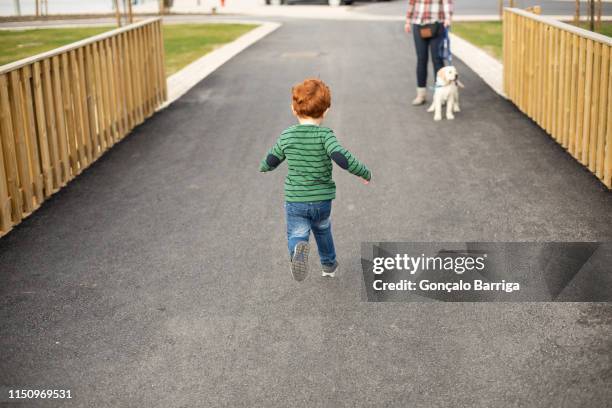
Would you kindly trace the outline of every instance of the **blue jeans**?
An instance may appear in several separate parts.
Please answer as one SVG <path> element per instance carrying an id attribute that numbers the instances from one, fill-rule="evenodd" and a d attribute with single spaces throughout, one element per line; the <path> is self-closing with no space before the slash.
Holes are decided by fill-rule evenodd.
<path id="1" fill-rule="evenodd" d="M 301 241 L 309 241 L 310 231 L 312 231 L 316 241 L 320 259 L 322 264 L 327 266 L 331 266 L 335 265 L 336 257 L 331 228 L 330 213 L 331 215 L 331 200 L 315 202 L 286 202 L 285 206 L 287 226 L 287 232 L 288 246 L 290 257 L 293 257 L 293 253 L 297 244 Z"/>
<path id="2" fill-rule="evenodd" d="M 437 72 L 444 66 L 444 62 L 440 53 L 440 49 L 444 35 L 444 25 L 438 22 L 437 24 L 437 32 L 435 36 L 427 39 L 422 38 L 420 34 L 419 25 L 413 24 L 412 27 L 417 57 L 417 86 L 422 88 L 427 86 L 427 69 L 429 53 L 431 52 L 432 61 L 434 70 L 434 82 Z"/>

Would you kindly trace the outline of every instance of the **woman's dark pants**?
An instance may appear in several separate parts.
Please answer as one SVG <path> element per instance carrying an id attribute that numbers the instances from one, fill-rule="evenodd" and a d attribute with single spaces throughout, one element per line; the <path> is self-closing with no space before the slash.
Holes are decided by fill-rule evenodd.
<path id="1" fill-rule="evenodd" d="M 427 83 L 427 69 L 429 52 L 431 51 L 434 73 L 434 79 L 439 69 L 440 69 L 445 65 L 440 55 L 440 48 L 443 38 L 444 28 L 441 23 L 436 23 L 437 25 L 436 35 L 434 37 L 423 39 L 420 34 L 419 25 L 413 24 L 412 28 L 417 56 L 417 85 L 421 88 L 426 87 Z"/>

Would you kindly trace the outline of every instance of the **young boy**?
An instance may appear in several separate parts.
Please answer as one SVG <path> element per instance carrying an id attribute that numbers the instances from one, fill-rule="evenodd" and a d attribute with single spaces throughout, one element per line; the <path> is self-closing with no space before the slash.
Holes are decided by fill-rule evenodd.
<path id="1" fill-rule="evenodd" d="M 291 262 L 291 272 L 296 281 L 304 280 L 308 272 L 309 237 L 311 229 L 316 241 L 321 262 L 323 276 L 334 277 L 338 268 L 330 224 L 331 202 L 335 197 L 335 184 L 332 178 L 332 160 L 340 167 L 363 179 L 365 185 L 371 178 L 371 171 L 339 144 L 332 130 L 320 125 L 328 111 L 331 103 L 330 90 L 323 81 L 316 79 L 307 79 L 292 88 L 292 110 L 299 123 L 288 128 L 283 132 L 260 165 L 260 172 L 272 171 L 286 159 L 288 163 L 288 173 L 285 180 L 285 204 L 288 246 Z"/>

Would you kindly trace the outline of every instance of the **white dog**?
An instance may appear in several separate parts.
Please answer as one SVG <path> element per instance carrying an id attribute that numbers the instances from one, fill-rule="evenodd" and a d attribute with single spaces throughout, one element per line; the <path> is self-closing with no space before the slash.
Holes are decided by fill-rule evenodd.
<path id="1" fill-rule="evenodd" d="M 442 107 L 445 102 L 446 104 L 446 118 L 450 120 L 454 119 L 454 112 L 460 112 L 458 86 L 463 88 L 463 84 L 458 79 L 458 74 L 456 68 L 453 66 L 447 66 L 442 68 L 438 71 L 437 76 L 433 99 L 433 102 L 427 111 L 430 112 L 434 112 L 434 120 L 438 121 L 442 119 Z"/>

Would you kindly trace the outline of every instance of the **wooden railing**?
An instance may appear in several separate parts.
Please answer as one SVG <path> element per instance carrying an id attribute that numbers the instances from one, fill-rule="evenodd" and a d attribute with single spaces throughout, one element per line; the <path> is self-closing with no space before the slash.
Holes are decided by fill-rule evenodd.
<path id="1" fill-rule="evenodd" d="M 155 111 L 166 99 L 166 87 L 161 20 L 154 18 L 117 29 L 41 54 L 0 67 L 0 236 L 7 233 L 11 228 L 40 206 L 43 201 L 80 173 Z"/>
<path id="2" fill-rule="evenodd" d="M 503 42 L 504 92 L 518 107 L 544 129 L 575 158 L 599 178 L 608 188 L 612 188 L 612 72 L 611 55 L 612 39 L 608 37 L 548 18 L 517 9 L 505 9 L 503 20 Z"/>

